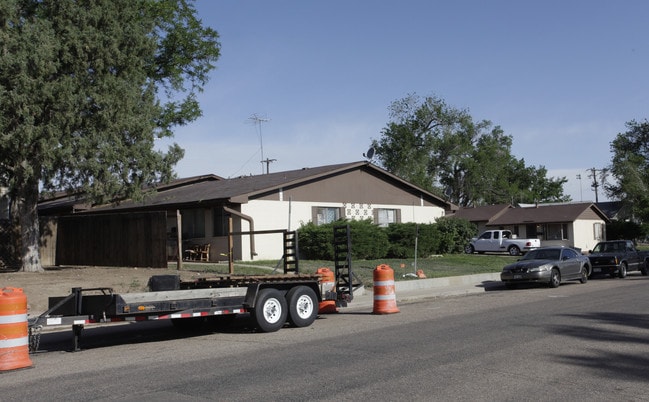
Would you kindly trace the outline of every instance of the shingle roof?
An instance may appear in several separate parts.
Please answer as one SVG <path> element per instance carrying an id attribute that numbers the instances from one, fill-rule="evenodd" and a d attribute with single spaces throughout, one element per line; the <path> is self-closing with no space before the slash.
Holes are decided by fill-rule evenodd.
<path id="1" fill-rule="evenodd" d="M 572 222 L 576 220 L 590 208 L 605 221 L 609 221 L 605 214 L 592 203 L 569 203 L 567 204 L 540 204 L 536 207 L 512 208 L 505 211 L 505 213 L 489 222 L 489 226 L 499 226 L 530 223 L 545 223 Z"/>
<path id="2" fill-rule="evenodd" d="M 102 210 L 121 210 L 146 207 L 175 206 L 224 201 L 239 203 L 245 202 L 251 197 L 281 188 L 299 184 L 307 181 L 338 174 L 355 169 L 369 169 L 403 185 L 414 189 L 437 201 L 441 204 L 451 205 L 441 198 L 406 181 L 368 162 L 362 161 L 358 162 L 331 165 L 288 171 L 226 179 L 203 181 L 178 187 L 162 188 L 157 192 L 152 194 L 143 201 L 139 202 L 126 201 L 117 206 L 109 206 L 94 208 L 95 211 Z"/>
<path id="3" fill-rule="evenodd" d="M 451 216 L 468 220 L 471 222 L 487 222 L 498 217 L 509 209 L 514 207 L 508 204 L 495 204 L 497 205 L 492 205 L 468 208 L 462 208 L 452 215 Z"/>

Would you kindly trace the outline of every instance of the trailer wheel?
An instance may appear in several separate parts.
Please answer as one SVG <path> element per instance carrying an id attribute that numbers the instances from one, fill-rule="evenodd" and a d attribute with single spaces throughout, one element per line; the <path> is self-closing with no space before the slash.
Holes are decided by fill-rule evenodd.
<path id="1" fill-rule="evenodd" d="M 291 324 L 296 327 L 305 327 L 311 325 L 317 317 L 318 311 L 317 305 L 318 305 L 317 297 L 313 289 L 306 286 L 298 286 L 291 289 L 286 296 L 289 308 L 288 315 L 288 319 Z"/>
<path id="2" fill-rule="evenodd" d="M 286 322 L 287 314 L 287 305 L 286 300 L 282 294 L 277 290 L 268 288 L 260 291 L 257 297 L 257 301 L 252 315 L 256 325 L 262 332 L 274 332 L 283 327 Z"/>

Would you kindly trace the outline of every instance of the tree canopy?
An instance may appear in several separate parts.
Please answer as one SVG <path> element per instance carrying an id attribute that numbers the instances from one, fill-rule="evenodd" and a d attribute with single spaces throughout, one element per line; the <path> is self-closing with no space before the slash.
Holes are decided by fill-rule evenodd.
<path id="1" fill-rule="evenodd" d="M 640 122 L 633 120 L 626 123 L 627 131 L 623 133 L 619 133 L 611 143 L 612 160 L 609 173 L 615 178 L 616 183 L 606 185 L 605 189 L 610 198 L 621 200 L 629 210 L 634 218 L 644 222 L 649 222 L 649 121 Z"/>
<path id="2" fill-rule="evenodd" d="M 86 198 L 98 202 L 141 197 L 144 188 L 174 177 L 173 166 L 183 157 L 183 150 L 175 143 L 164 152 L 155 150 L 155 139 L 173 136 L 173 128 L 191 122 L 202 114 L 195 95 L 202 90 L 220 52 L 217 32 L 201 23 L 191 2 L 183 0 L 4 0 L 0 5 L 0 185 L 7 188 L 11 201 L 11 213 L 21 234 L 20 244 L 24 271 L 40 270 L 37 204 L 40 192 L 65 190 L 83 193 Z"/>
<path id="3" fill-rule="evenodd" d="M 570 197 L 563 195 L 563 185 L 567 180 L 563 178 L 548 178 L 545 167 L 526 166 L 524 159 L 516 159 L 511 153 L 512 137 L 505 134 L 501 128 L 486 120 L 475 122 L 467 111 L 448 106 L 442 99 L 432 96 L 423 99 L 415 94 L 411 94 L 392 103 L 390 109 L 390 121 L 382 131 L 380 139 L 371 141 L 380 164 L 390 172 L 439 195 L 444 195 L 452 202 L 461 206 L 471 206 L 520 202 L 526 203 L 556 201 L 568 201 Z"/>

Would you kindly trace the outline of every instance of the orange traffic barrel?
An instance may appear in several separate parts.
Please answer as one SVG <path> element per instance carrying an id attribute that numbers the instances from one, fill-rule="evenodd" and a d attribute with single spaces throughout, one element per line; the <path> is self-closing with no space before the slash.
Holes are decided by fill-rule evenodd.
<path id="1" fill-rule="evenodd" d="M 323 300 L 319 304 L 319 314 L 337 313 L 338 311 L 335 300 L 327 300 L 326 297 L 327 292 L 333 291 L 335 286 L 335 275 L 333 271 L 326 267 L 322 267 L 317 269 L 316 274 L 320 276 L 320 289 Z"/>
<path id="2" fill-rule="evenodd" d="M 2 289 L 0 296 L 0 370 L 10 370 L 31 367 L 32 363 L 29 357 L 29 341 L 27 317 L 27 299 L 22 289 L 7 287 Z"/>
<path id="3" fill-rule="evenodd" d="M 398 313 L 399 311 L 396 304 L 396 300 L 394 276 L 394 272 L 387 264 L 380 264 L 373 272 L 373 291 L 374 295 L 373 304 L 373 314 L 383 314 Z"/>

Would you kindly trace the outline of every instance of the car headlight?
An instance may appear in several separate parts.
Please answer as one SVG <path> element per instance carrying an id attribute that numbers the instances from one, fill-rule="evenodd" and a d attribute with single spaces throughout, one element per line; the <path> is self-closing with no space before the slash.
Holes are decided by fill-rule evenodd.
<path id="1" fill-rule="evenodd" d="M 527 271 L 530 272 L 543 272 L 548 271 L 551 269 L 551 265 L 547 264 L 545 264 L 540 266 L 531 268 Z"/>

